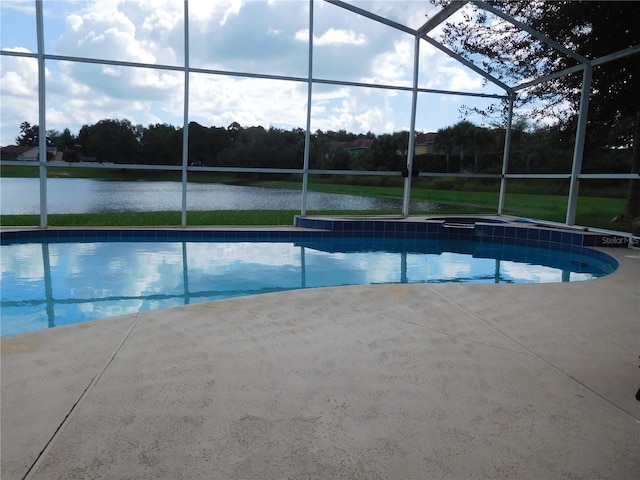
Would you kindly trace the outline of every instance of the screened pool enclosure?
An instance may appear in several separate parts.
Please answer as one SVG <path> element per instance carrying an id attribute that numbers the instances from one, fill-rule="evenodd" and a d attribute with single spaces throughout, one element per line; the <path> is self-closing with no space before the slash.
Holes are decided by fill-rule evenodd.
<path id="1" fill-rule="evenodd" d="M 222 122 L 235 117 L 217 103 L 198 94 L 207 87 L 213 96 L 238 99 L 249 89 L 256 112 L 264 102 L 274 115 L 270 122 L 304 130 L 304 145 L 297 168 L 283 168 L 260 165 L 244 167 L 189 165 L 189 128 L 182 128 L 182 165 L 133 164 L 55 161 L 55 167 L 154 170 L 174 170 L 182 173 L 181 226 L 188 226 L 188 184 L 190 172 L 297 174 L 301 179 L 301 215 L 308 214 L 307 189 L 310 175 L 342 175 L 403 176 L 404 192 L 401 215 L 408 216 L 413 177 L 488 178 L 500 183 L 496 214 L 503 214 L 509 179 L 563 179 L 569 182 L 565 224 L 575 225 L 580 180 L 629 180 L 638 178 L 637 174 L 583 173 L 582 168 L 593 69 L 602 64 L 640 53 L 640 44 L 599 58 L 586 58 L 483 1 L 454 1 L 442 8 L 423 2 L 406 2 L 403 16 L 388 5 L 396 2 L 346 2 L 337 0 L 276 2 L 289 13 L 259 27 L 269 38 L 281 40 L 283 30 L 293 32 L 282 50 L 261 43 L 241 9 L 266 9 L 267 2 L 249 2 L 242 7 L 233 2 L 174 1 L 172 13 L 158 11 L 115 33 L 110 28 L 88 32 L 80 49 L 74 49 L 67 32 L 79 31 L 98 16 L 87 2 L 83 16 L 75 14 L 65 17 L 66 29 L 56 41 L 48 40 L 45 33 L 63 31 L 56 11 L 64 2 L 37 0 L 33 3 L 15 2 L 33 13 L 33 48 L 14 48 L 2 45 L 3 60 L 25 59 L 32 63 L 37 80 L 37 118 L 39 130 L 40 227 L 47 227 L 47 170 L 54 167 L 47 159 L 46 133 L 52 117 L 61 113 L 52 103 L 59 84 L 54 72 L 95 68 L 95 82 L 103 82 L 105 91 L 128 78 L 149 76 L 149 83 L 166 81 L 176 102 L 163 106 L 184 126 L 197 119 Z M 417 132 L 429 126 L 424 119 L 438 114 L 429 99 L 438 98 L 444 107 L 449 97 L 471 102 L 506 102 L 501 173 L 417 171 L 413 164 Z M 511 173 L 509 166 L 515 100 L 530 88 L 565 75 L 582 75 L 581 99 L 570 173 Z M 534 39 L 570 58 L 575 65 L 541 78 L 518 79 L 508 84 L 456 52 L 443 40 L 442 25 L 451 18 L 461 18 L 466 9 L 483 9 L 488 16 L 511 23 Z M 333 102 L 343 102 L 333 109 L 351 120 L 358 116 L 347 111 L 351 96 L 379 100 L 380 108 L 369 113 L 396 130 L 409 130 L 404 171 L 355 170 L 312 168 L 309 162 L 313 132 L 320 128 L 338 130 L 345 124 L 339 114 L 326 114 Z M 114 55 L 89 47 L 112 35 L 120 39 L 128 29 L 148 32 L 147 43 L 154 41 L 156 55 L 145 54 L 142 42 L 139 53 L 131 49 Z M 358 71 L 359 59 L 348 46 L 388 42 L 390 54 L 375 57 L 376 73 Z M 452 72 L 451 64 L 435 63 L 436 54 L 455 62 L 456 78 L 472 79 L 456 90 L 460 82 L 451 81 L 440 84 L 428 76 L 430 65 L 442 72 Z M 151 98 L 153 88 L 140 87 L 129 92 L 132 111 L 144 109 L 144 100 Z M 203 9 L 214 10 L 216 6 L 225 5 L 216 23 L 205 26 Z M 122 7 L 133 18 L 144 2 L 124 2 Z M 216 33 L 234 20 L 236 27 L 232 35 L 223 36 Z M 33 161 L 3 160 L 2 165 L 33 166 Z M 299 108 L 279 107 L 295 96 Z M 367 112 L 360 112 L 360 127 L 368 126 Z M 358 32 L 364 24 L 376 32 L 368 36 Z M 175 26 L 171 30 L 153 29 L 163 23 Z M 92 120 L 82 112 L 78 101 L 77 116 Z M 248 123 L 261 121 L 258 115 L 246 119 Z M 225 57 L 225 49 L 234 51 L 236 55 Z M 264 63 L 253 61 L 253 55 L 261 56 Z M 82 87 L 78 83 L 77 94 L 82 95 Z M 401 99 L 404 108 L 396 107 Z"/>

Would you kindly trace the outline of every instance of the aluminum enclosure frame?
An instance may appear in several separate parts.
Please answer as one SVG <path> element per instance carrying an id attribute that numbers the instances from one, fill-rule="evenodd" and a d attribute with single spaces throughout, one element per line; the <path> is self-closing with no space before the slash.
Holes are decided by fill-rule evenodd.
<path id="1" fill-rule="evenodd" d="M 47 54 L 44 47 L 44 31 L 43 0 L 35 0 L 38 52 L 30 53 L 1 50 L 0 55 L 34 58 L 38 61 L 39 146 L 40 228 L 46 228 L 48 224 L 47 212 L 46 107 L 45 61 L 54 60 L 184 72 L 184 108 L 182 162 L 180 166 L 78 163 L 56 162 L 56 166 L 168 170 L 182 171 L 182 206 L 181 225 L 187 227 L 187 181 L 189 171 L 280 173 L 302 174 L 302 197 L 301 214 L 306 215 L 307 203 L 308 178 L 310 174 L 349 175 L 398 175 L 399 172 L 323 170 L 309 169 L 311 112 L 314 84 L 325 84 L 383 89 L 411 92 L 412 96 L 409 139 L 406 164 L 410 173 L 413 169 L 417 93 L 444 94 L 508 100 L 509 106 L 501 174 L 444 174 L 421 171 L 420 176 L 436 177 L 493 178 L 500 179 L 500 190 L 497 214 L 503 214 L 507 178 L 568 178 L 570 182 L 565 225 L 574 225 L 577 206 L 580 179 L 638 179 L 637 174 L 581 174 L 592 71 L 595 66 L 640 52 L 640 44 L 593 60 L 581 56 L 481 0 L 451 1 L 418 29 L 414 29 L 340 0 L 325 0 L 325 2 L 380 23 L 414 37 L 413 80 L 411 87 L 343 81 L 315 78 L 313 74 L 313 52 L 314 0 L 309 0 L 309 33 L 308 73 L 306 77 L 299 77 L 192 68 L 189 64 L 189 29 L 188 0 L 184 0 L 184 62 L 183 66 L 151 64 Z M 304 157 L 302 169 L 215 167 L 195 167 L 188 164 L 189 73 L 281 80 L 307 83 L 307 107 Z M 513 104 L 519 92 L 531 86 L 579 71 L 583 72 L 582 92 L 571 174 L 508 174 Z M 472 4 L 503 19 L 578 62 L 576 66 L 542 77 L 510 86 L 427 35 L 468 3 Z M 435 47 L 504 91 L 504 95 L 419 88 L 418 81 L 420 41 L 424 41 Z M 408 215 L 411 189 L 411 174 L 405 178 L 402 212 L 403 217 Z M 3 165 L 34 165 L 30 162 L 3 161 Z"/>

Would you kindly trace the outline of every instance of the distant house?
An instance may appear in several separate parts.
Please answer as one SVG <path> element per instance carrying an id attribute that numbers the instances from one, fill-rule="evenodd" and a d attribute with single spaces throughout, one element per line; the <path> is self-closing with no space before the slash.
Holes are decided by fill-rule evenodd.
<path id="1" fill-rule="evenodd" d="M 7 160 L 17 160 L 38 161 L 39 147 L 35 146 L 9 146 L 3 147 L 0 151 L 0 155 L 2 159 Z"/>
<path id="2" fill-rule="evenodd" d="M 431 153 L 435 153 L 434 144 L 437 133 L 433 132 L 423 134 L 419 134 L 416 138 L 414 144 L 414 149 L 415 155 L 421 155 Z"/>
<path id="3" fill-rule="evenodd" d="M 338 142 L 341 147 L 349 153 L 356 153 L 370 150 L 374 140 L 372 139 L 359 138 L 354 140 L 346 142 Z"/>
<path id="4" fill-rule="evenodd" d="M 3 160 L 38 161 L 39 157 L 39 146 L 7 146 L 0 149 L 0 155 Z M 51 161 L 54 160 L 62 160 L 62 152 L 58 152 L 57 147 L 47 147 L 47 160 Z"/>
<path id="5" fill-rule="evenodd" d="M 63 153 L 62 151 L 58 151 L 56 147 L 47 147 L 47 160 L 50 161 L 62 161 L 63 157 Z"/>

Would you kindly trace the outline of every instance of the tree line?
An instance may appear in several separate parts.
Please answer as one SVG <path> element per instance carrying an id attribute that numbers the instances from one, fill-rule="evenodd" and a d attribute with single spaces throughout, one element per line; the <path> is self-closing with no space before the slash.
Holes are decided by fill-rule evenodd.
<path id="1" fill-rule="evenodd" d="M 69 162 L 97 162 L 123 164 L 182 165 L 183 128 L 169 124 L 136 125 L 126 119 L 103 119 L 92 125 L 84 125 L 76 136 L 68 129 L 47 131 L 46 144 L 62 153 L 62 160 Z M 206 127 L 192 121 L 189 125 L 188 162 L 190 166 L 256 168 L 302 168 L 305 142 L 305 131 L 300 128 L 288 130 L 258 126 L 244 127 L 235 122 L 226 127 Z M 414 167 L 420 171 L 438 172 L 501 173 L 505 133 L 503 127 L 482 127 L 464 120 L 431 134 L 427 153 L 418 152 L 414 159 Z M 401 171 L 406 166 L 409 132 L 403 131 L 386 134 L 355 134 L 344 130 L 334 131 L 317 130 L 311 134 L 310 169 Z M 532 127 L 526 118 L 518 118 L 513 127 L 509 169 L 509 173 L 570 173 L 573 154 L 573 133 L 562 127 Z M 613 135 L 605 138 L 589 137 L 583 162 L 583 173 L 627 173 L 631 165 L 631 151 L 624 135 Z M 17 146 L 38 145 L 39 126 L 23 122 L 16 140 Z M 416 139 L 424 138 L 423 133 L 418 133 Z"/>

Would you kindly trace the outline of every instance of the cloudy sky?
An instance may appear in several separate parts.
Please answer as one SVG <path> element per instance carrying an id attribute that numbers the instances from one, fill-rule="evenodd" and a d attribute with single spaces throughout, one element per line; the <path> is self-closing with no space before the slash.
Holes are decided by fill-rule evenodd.
<path id="1" fill-rule="evenodd" d="M 189 0 L 189 67 L 305 78 L 308 71 L 309 8 L 308 0 Z M 44 0 L 45 52 L 51 54 L 174 66 L 184 66 L 183 0 Z M 105 118 L 126 118 L 137 124 L 168 123 L 179 126 L 183 123 L 184 73 L 177 71 L 46 60 L 47 129 L 69 129 L 76 135 L 83 124 L 91 124 Z M 325 2 L 314 1 L 314 49 L 313 74 L 315 78 L 403 86 L 412 85 L 413 37 Z M 190 73 L 189 120 L 208 126 L 226 126 L 235 121 L 246 127 L 256 125 L 288 129 L 306 126 L 307 85 L 302 82 Z M 314 84 L 312 106 L 312 129 L 388 133 L 410 128 L 411 95 L 407 92 L 335 85 Z M 1 145 L 13 144 L 22 121 L 38 124 L 37 87 L 37 63 L 35 59 L 2 55 L 0 75 Z M 467 92 L 504 93 L 492 85 L 484 86 L 481 78 L 423 41 L 420 48 L 419 87 Z M 1 50 L 37 52 L 35 9 L 33 0 L 1 0 Z M 416 129 L 427 132 L 461 121 L 461 105 L 487 106 L 491 100 L 465 96 L 421 93 L 418 98 Z M 416 29 L 438 10 L 427 1 L 388 1 L 348 2 Z M 479 125 L 482 119 L 468 118 Z"/>

